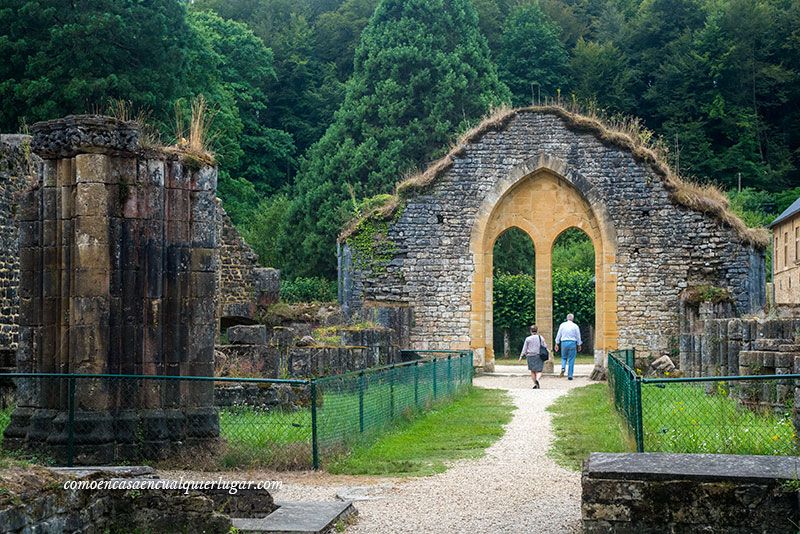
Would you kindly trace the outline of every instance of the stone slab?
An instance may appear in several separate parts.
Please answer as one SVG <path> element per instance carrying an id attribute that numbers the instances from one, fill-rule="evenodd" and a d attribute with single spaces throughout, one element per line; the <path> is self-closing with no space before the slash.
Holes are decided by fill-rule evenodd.
<path id="1" fill-rule="evenodd" d="M 351 501 L 335 501 L 331 502 L 275 502 L 280 507 L 265 518 L 258 519 L 242 518 L 232 518 L 232 524 L 241 534 L 254 533 L 287 534 L 314 534 L 326 532 L 335 525 L 338 520 L 343 519 L 356 512 Z"/>
<path id="2" fill-rule="evenodd" d="M 49 469 L 54 472 L 72 477 L 81 478 L 98 473 L 102 473 L 109 476 L 109 478 L 158 478 L 155 469 L 149 466 L 82 466 L 80 467 L 54 467 Z"/>
<path id="3" fill-rule="evenodd" d="M 747 481 L 796 480 L 800 472 L 800 458 L 792 457 L 703 454 L 644 453 L 591 453 L 584 468 L 586 474 L 595 479 L 630 479 L 645 480 L 674 479 L 678 478 L 708 481 L 719 481 L 734 480 L 741 482 Z"/>

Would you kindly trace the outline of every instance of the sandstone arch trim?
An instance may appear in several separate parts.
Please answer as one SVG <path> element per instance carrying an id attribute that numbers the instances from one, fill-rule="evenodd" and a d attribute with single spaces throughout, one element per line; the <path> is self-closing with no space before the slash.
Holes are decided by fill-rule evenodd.
<path id="1" fill-rule="evenodd" d="M 595 323 L 596 338 L 595 359 L 601 365 L 606 351 L 617 348 L 617 320 L 616 233 L 603 203 L 594 195 L 592 186 L 576 172 L 571 172 L 565 162 L 547 153 L 539 153 L 516 166 L 502 179 L 485 198 L 476 215 L 470 238 L 470 252 L 474 266 L 472 284 L 470 320 L 470 348 L 476 353 L 476 364 L 491 368 L 494 360 L 493 347 L 493 247 L 497 238 L 511 227 L 518 227 L 532 239 L 536 253 L 536 321 L 540 328 L 540 332 L 551 346 L 553 341 L 552 280 L 552 249 L 556 239 L 569 228 L 579 228 L 590 238 L 595 251 L 596 292 L 595 303 L 596 312 Z M 546 209 L 537 209 L 537 205 L 545 205 Z"/>

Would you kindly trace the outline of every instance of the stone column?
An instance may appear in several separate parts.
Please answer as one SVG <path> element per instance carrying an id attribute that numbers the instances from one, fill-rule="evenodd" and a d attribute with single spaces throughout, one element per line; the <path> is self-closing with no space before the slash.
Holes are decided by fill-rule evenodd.
<path id="1" fill-rule="evenodd" d="M 139 374 L 151 376 L 213 376 L 214 304 L 217 289 L 216 168 L 183 160 L 179 152 L 143 152 L 139 149 L 137 125 L 99 116 L 75 116 L 34 125 L 33 148 L 45 161 L 37 183 L 25 194 L 20 204 L 21 234 L 21 273 L 20 370 L 35 372 L 95 374 Z M 218 415 L 213 406 L 213 382 L 99 379 L 77 379 L 75 443 L 78 463 L 100 463 L 163 457 L 174 447 L 215 438 L 219 434 Z M 43 449 L 58 458 L 64 455 L 67 436 L 67 380 L 33 380 L 6 433 L 12 446 Z"/>
<path id="2" fill-rule="evenodd" d="M 536 243 L 535 266 L 535 279 L 536 295 L 535 300 L 536 322 L 540 334 L 545 340 L 551 351 L 551 358 L 545 363 L 544 372 L 549 373 L 553 371 L 554 364 L 553 360 L 558 356 L 554 351 L 552 326 L 553 322 L 553 314 L 552 307 L 553 301 L 552 278 L 552 240 L 547 240 L 542 244 Z"/>

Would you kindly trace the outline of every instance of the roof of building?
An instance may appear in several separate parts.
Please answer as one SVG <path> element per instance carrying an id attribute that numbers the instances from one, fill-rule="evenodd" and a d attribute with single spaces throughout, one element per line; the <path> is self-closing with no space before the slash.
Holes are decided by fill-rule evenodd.
<path id="1" fill-rule="evenodd" d="M 771 228 L 787 219 L 800 212 L 800 196 L 782 213 L 768 226 Z"/>

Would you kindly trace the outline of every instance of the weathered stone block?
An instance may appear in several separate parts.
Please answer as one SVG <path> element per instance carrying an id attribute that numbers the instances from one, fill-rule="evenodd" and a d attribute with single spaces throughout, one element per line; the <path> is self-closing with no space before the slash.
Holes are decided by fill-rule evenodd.
<path id="1" fill-rule="evenodd" d="M 266 345 L 267 341 L 267 330 L 265 325 L 237 325 L 227 329 L 227 335 L 229 343 L 241 345 Z"/>

